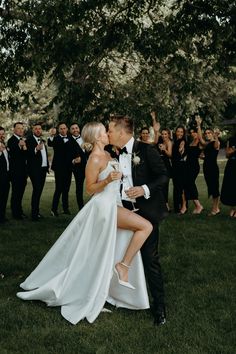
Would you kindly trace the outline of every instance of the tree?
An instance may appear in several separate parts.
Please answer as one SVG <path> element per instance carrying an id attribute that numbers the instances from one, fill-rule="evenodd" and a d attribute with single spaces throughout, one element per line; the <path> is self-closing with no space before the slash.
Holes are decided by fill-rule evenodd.
<path id="1" fill-rule="evenodd" d="M 199 110 L 208 117 L 210 122 L 220 118 L 228 97 L 232 92 L 232 82 L 234 78 L 231 69 L 234 64 L 235 25 L 233 21 L 235 16 L 235 3 L 231 0 L 227 1 L 213 0 L 210 5 L 205 0 L 183 1 L 123 0 L 118 1 L 104 0 L 49 0 L 45 2 L 38 0 L 8 0 L 2 1 L 0 15 L 0 44 L 2 51 L 0 62 L 0 87 L 4 95 L 1 100 L 1 106 L 17 110 L 21 106 L 35 101 L 34 90 L 20 87 L 20 83 L 25 83 L 31 78 L 36 79 L 38 87 L 47 81 L 47 87 L 52 87 L 52 94 L 48 102 L 43 108 L 44 113 L 51 118 L 53 105 L 60 108 L 58 119 L 74 120 L 79 118 L 81 123 L 87 120 L 100 119 L 114 111 L 128 113 L 134 116 L 141 123 L 149 117 L 149 110 L 154 106 L 163 122 L 174 125 L 181 118 L 184 122 L 194 111 Z"/>

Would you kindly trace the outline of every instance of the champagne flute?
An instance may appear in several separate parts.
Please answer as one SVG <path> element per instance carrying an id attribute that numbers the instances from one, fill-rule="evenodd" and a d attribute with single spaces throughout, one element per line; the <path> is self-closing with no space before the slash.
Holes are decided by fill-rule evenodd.
<path id="1" fill-rule="evenodd" d="M 138 211 L 139 209 L 135 207 L 134 203 L 136 203 L 136 199 L 134 198 L 132 198 L 128 197 L 130 202 L 131 202 L 133 210 L 132 208 L 133 213 L 134 212 Z M 126 183 L 125 183 L 127 188 L 124 190 L 125 194 L 127 190 L 128 191 L 132 186 L 131 186 L 129 181 L 128 176 L 123 176 L 123 178 L 125 178 Z"/>
<path id="2" fill-rule="evenodd" d="M 119 161 L 115 158 L 111 160 L 110 163 L 113 168 L 116 172 L 120 172 L 120 166 Z"/>

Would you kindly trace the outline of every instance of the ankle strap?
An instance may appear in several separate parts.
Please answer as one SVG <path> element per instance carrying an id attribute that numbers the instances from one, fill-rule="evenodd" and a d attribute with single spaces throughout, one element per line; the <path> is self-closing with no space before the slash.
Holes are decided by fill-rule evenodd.
<path id="1" fill-rule="evenodd" d="M 129 266 L 123 262 L 120 262 L 120 264 L 127 268 L 130 268 L 130 266 Z"/>

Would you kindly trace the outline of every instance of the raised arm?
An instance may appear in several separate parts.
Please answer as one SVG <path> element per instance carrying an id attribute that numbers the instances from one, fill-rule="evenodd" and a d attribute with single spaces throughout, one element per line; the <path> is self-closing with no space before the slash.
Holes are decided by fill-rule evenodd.
<path id="1" fill-rule="evenodd" d="M 158 144 L 159 138 L 161 134 L 160 133 L 160 124 L 157 120 L 156 117 L 156 113 L 157 112 L 153 111 L 150 113 L 152 118 L 152 122 L 154 133 L 154 143 L 157 144 Z"/>
<path id="2" fill-rule="evenodd" d="M 197 124 L 197 130 L 199 139 L 201 144 L 204 146 L 206 145 L 206 141 L 203 139 L 201 127 L 202 120 L 200 116 L 196 116 L 195 120 Z"/>

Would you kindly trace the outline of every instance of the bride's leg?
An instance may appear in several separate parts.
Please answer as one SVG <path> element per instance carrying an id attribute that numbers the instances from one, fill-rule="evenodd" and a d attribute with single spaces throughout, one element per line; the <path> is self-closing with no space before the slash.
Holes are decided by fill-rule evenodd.
<path id="1" fill-rule="evenodd" d="M 116 268 L 119 274 L 121 280 L 128 281 L 128 268 L 137 252 L 138 252 L 147 238 L 150 234 L 153 228 L 151 223 L 147 220 L 131 211 L 127 209 L 122 207 L 118 207 L 117 216 L 117 225 L 119 228 L 133 231 L 134 233 L 127 248 L 124 256 L 121 262 L 116 264 Z"/>

